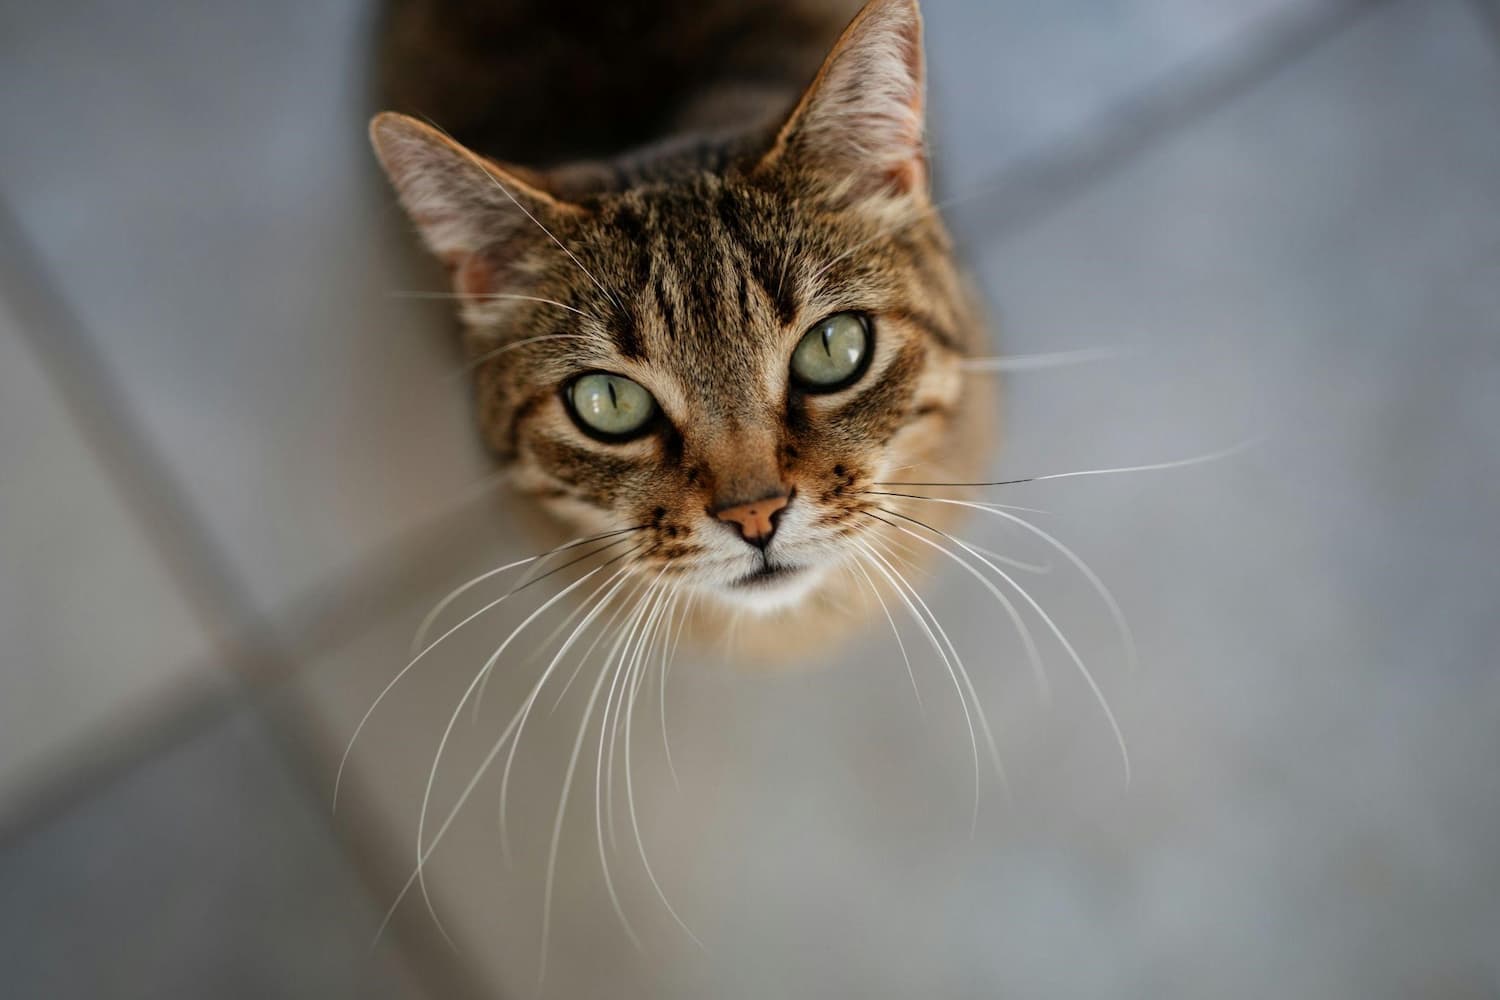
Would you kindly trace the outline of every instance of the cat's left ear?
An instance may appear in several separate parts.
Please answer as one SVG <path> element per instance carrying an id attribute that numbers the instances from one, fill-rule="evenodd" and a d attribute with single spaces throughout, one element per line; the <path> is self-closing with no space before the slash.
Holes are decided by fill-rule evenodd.
<path id="1" fill-rule="evenodd" d="M 757 169 L 784 165 L 816 179 L 838 199 L 851 201 L 871 196 L 927 197 L 928 169 L 924 138 L 925 114 L 925 80 L 921 17 L 915 0 L 870 0 L 844 31 Z"/>
<path id="2" fill-rule="evenodd" d="M 457 292 L 474 298 L 495 291 L 529 246 L 546 236 L 550 227 L 584 212 L 549 193 L 540 175 L 483 158 L 432 127 L 405 115 L 385 111 L 371 120 L 370 133 L 378 158 L 429 249 L 451 269 Z"/>

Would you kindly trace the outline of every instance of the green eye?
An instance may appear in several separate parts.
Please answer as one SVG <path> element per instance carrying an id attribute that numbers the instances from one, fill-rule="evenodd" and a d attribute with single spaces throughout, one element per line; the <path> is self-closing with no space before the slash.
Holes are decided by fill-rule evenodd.
<path id="1" fill-rule="evenodd" d="M 792 354 L 791 368 L 794 378 L 806 389 L 813 391 L 829 391 L 843 387 L 852 382 L 862 373 L 868 361 L 870 337 L 867 321 L 859 314 L 846 312 L 833 315 L 814 325 L 802 338 Z"/>
<path id="2" fill-rule="evenodd" d="M 638 384 L 621 376 L 602 373 L 592 373 L 581 376 L 573 382 L 567 394 L 574 415 L 584 429 L 610 438 L 625 437 L 640 431 L 655 413 L 656 405 L 650 393 Z"/>

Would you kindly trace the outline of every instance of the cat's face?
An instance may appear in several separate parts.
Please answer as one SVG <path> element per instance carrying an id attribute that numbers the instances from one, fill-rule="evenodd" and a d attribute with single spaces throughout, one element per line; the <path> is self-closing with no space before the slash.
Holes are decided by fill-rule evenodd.
<path id="1" fill-rule="evenodd" d="M 382 159 L 429 242 L 452 266 L 476 368 L 480 424 L 494 451 L 514 469 L 516 482 L 584 534 L 633 527 L 620 545 L 638 571 L 753 609 L 775 608 L 797 601 L 858 555 L 877 522 L 878 483 L 893 473 L 969 450 L 958 416 L 965 391 L 958 360 L 973 346 L 976 322 L 944 232 L 928 200 L 922 147 L 919 27 L 910 3 L 880 0 L 850 27 L 809 92 L 767 149 L 717 169 L 683 168 L 619 191 L 561 197 L 545 181 L 480 160 L 412 120 L 383 115 L 374 127 Z"/>

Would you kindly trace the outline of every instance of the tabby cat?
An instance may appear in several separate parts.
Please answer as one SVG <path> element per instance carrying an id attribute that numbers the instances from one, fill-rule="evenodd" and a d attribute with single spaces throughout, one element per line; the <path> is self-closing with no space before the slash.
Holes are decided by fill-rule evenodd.
<path id="1" fill-rule="evenodd" d="M 992 380 L 964 376 L 962 362 L 983 345 L 983 320 L 931 198 L 925 141 L 922 25 L 915 0 L 873 0 L 857 11 L 839 0 L 671 0 L 603 5 L 575 0 L 530 4 L 411 0 L 393 7 L 383 56 L 389 103 L 451 130 L 391 111 L 376 116 L 370 129 L 378 157 L 427 246 L 448 267 L 475 372 L 479 427 L 517 486 L 597 543 L 625 574 L 700 596 L 692 623 L 699 634 L 721 633 L 738 611 L 752 612 L 735 635 L 745 651 L 776 657 L 807 651 L 863 619 L 894 563 L 934 551 L 907 538 L 885 480 L 971 480 L 986 457 Z M 926 510 L 923 519 L 941 528 L 943 511 Z"/>

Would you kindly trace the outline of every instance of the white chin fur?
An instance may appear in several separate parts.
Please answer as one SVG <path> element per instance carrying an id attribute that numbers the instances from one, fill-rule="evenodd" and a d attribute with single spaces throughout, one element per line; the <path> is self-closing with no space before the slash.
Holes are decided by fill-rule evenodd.
<path id="1" fill-rule="evenodd" d="M 782 580 L 751 586 L 722 585 L 713 587 L 711 591 L 715 598 L 730 608 L 745 610 L 757 615 L 767 615 L 790 607 L 804 600 L 824 578 L 824 571 L 817 568 L 808 568 Z"/>

